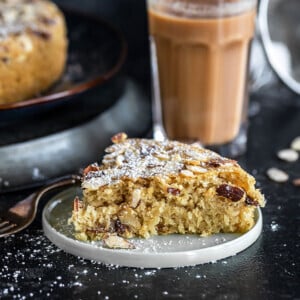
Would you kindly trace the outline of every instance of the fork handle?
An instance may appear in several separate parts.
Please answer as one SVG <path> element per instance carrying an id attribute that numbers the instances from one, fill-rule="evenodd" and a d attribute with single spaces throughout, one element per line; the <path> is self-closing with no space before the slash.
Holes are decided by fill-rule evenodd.
<path id="1" fill-rule="evenodd" d="M 14 206 L 9 209 L 9 212 L 13 213 L 18 214 L 22 211 L 24 216 L 25 213 L 29 218 L 30 215 L 30 220 L 28 226 L 32 222 L 36 214 L 37 209 L 39 201 L 47 192 L 56 188 L 61 187 L 68 185 L 73 185 L 80 182 L 80 177 L 81 176 L 72 174 L 73 175 L 67 175 L 49 180 L 47 185 L 46 185 L 36 192 L 35 192 L 31 194 L 23 200 L 19 202 Z"/>
<path id="2" fill-rule="evenodd" d="M 35 211 L 37 208 L 37 204 L 38 206 L 39 201 L 43 196 L 44 195 L 51 190 L 56 189 L 54 188 L 62 187 L 68 185 L 72 185 L 81 182 L 81 177 L 78 175 L 70 174 L 72 175 L 67 175 L 52 179 L 53 180 L 49 180 L 48 184 L 44 186 L 39 190 L 36 193 L 34 201 L 35 201 Z"/>
<path id="3" fill-rule="evenodd" d="M 40 197 L 46 193 L 47 192 L 55 188 L 71 184 L 79 183 L 81 181 L 81 177 L 79 175 L 71 174 L 72 175 L 67 175 L 59 177 L 52 179 L 49 180 L 46 185 L 41 188 L 37 193 L 37 197 L 40 196 Z"/>

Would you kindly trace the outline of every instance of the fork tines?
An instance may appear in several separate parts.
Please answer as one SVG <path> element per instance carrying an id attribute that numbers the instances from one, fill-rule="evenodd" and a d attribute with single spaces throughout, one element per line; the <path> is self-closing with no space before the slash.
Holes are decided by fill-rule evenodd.
<path id="1" fill-rule="evenodd" d="M 0 235 L 5 235 L 6 231 L 7 232 L 16 226 L 18 225 L 14 223 L 9 220 L 8 220 L 1 218 L 0 219 Z"/>

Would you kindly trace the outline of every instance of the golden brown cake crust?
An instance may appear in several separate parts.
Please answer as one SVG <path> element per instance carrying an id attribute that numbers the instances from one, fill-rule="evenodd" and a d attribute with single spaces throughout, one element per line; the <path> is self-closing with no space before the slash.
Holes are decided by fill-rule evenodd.
<path id="1" fill-rule="evenodd" d="M 55 4 L 49 1 L 39 0 L 0 0 L 0 104 L 20 101 L 38 94 L 46 89 L 56 81 L 61 75 L 64 69 L 66 58 L 67 43 L 65 22 L 62 14 Z"/>
<path id="2" fill-rule="evenodd" d="M 256 206 L 264 206 L 264 199 L 259 190 L 255 189 L 255 179 L 241 168 L 235 161 L 222 157 L 215 153 L 195 145 L 189 145 L 173 141 L 165 141 L 161 142 L 144 139 L 129 139 L 123 134 L 112 140 L 116 143 L 107 148 L 101 167 L 96 164 L 88 166 L 85 170 L 82 185 L 84 198 L 82 202 L 77 198 L 71 221 L 75 227 L 77 239 L 101 239 L 106 232 L 114 233 L 124 237 L 132 237 L 136 236 L 147 237 L 154 234 L 187 233 L 196 233 L 202 235 L 207 235 L 219 232 L 244 232 L 250 229 L 254 224 L 254 213 Z"/>

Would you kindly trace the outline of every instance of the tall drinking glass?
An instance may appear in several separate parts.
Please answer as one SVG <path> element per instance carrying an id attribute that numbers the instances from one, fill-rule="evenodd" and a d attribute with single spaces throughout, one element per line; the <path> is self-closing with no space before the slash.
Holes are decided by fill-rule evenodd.
<path id="1" fill-rule="evenodd" d="M 153 80 L 158 88 L 162 115 L 162 124 L 169 139 L 195 140 L 228 156 L 235 156 L 241 154 L 246 148 L 246 110 L 248 102 L 247 82 L 249 51 L 252 38 L 254 34 L 256 11 L 256 0 L 147 0 L 150 36 L 152 43 L 152 59 L 154 71 Z M 160 108 L 155 107 L 155 111 L 159 113 Z"/>

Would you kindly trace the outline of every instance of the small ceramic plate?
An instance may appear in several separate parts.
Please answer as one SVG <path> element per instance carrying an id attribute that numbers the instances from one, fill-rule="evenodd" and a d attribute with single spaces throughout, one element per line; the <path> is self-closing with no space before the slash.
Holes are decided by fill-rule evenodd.
<path id="1" fill-rule="evenodd" d="M 102 242 L 85 242 L 76 240 L 73 236 L 73 229 L 72 225 L 68 225 L 68 219 L 71 215 L 74 197 L 81 194 L 80 188 L 76 187 L 72 187 L 54 196 L 45 207 L 43 213 L 43 227 L 45 235 L 57 246 L 67 252 L 77 256 L 98 261 L 107 264 L 111 264 L 120 266 L 150 268 L 161 268 L 189 266 L 211 262 L 228 257 L 232 256 L 244 250 L 254 243 L 260 235 L 262 228 L 262 215 L 259 208 L 256 212 L 256 224 L 250 231 L 244 234 L 218 234 L 207 237 L 201 237 L 197 235 L 177 235 L 155 236 L 148 239 L 141 239 L 135 238 L 129 240 L 134 244 L 136 248 L 132 250 L 104 248 Z"/>

